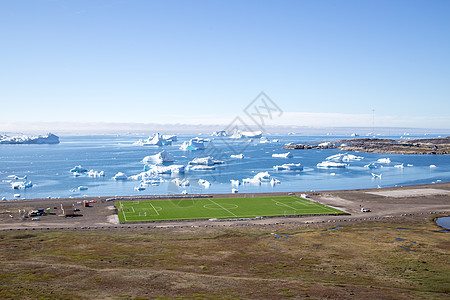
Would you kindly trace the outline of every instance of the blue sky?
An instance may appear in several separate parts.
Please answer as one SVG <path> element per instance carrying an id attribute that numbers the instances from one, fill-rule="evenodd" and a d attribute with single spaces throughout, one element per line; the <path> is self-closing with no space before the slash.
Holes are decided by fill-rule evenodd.
<path id="1" fill-rule="evenodd" d="M 2 122 L 18 123 L 26 121 L 37 122 L 47 121 L 226 124 L 236 116 L 262 91 L 268 94 L 285 113 L 272 124 L 310 126 L 372 126 L 372 110 L 375 110 L 375 125 L 450 129 L 450 1 L 301 1 L 138 1 L 2 0 L 0 4 L 0 94 Z"/>

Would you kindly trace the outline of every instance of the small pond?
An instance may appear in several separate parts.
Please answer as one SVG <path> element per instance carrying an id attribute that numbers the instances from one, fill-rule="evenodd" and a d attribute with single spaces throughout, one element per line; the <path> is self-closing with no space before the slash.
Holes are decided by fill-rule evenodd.
<path id="1" fill-rule="evenodd" d="M 448 217 L 443 217 L 437 218 L 436 223 L 439 226 L 445 229 L 450 230 L 450 216 L 446 216 Z"/>

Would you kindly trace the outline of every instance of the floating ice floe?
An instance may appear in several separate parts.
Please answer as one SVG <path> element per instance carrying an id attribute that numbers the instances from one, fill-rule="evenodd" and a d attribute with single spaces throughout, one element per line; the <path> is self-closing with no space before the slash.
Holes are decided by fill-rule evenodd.
<path id="1" fill-rule="evenodd" d="M 268 139 L 266 138 L 261 138 L 260 141 L 261 144 L 270 143 L 272 142 Z"/>
<path id="2" fill-rule="evenodd" d="M 235 130 L 233 134 L 229 137 L 233 139 L 250 138 L 261 138 L 262 136 L 262 131 L 253 131 L 255 132 L 249 131 L 243 131 Z"/>
<path id="3" fill-rule="evenodd" d="M 379 174 L 371 173 L 371 174 L 373 178 L 377 178 L 381 179 L 382 175 L 383 174 Z"/>
<path id="4" fill-rule="evenodd" d="M 294 156 L 289 152 L 285 153 L 277 154 L 276 153 L 272 154 L 272 157 L 277 158 L 291 158 Z"/>
<path id="5" fill-rule="evenodd" d="M 134 188 L 134 189 L 138 191 L 142 191 L 146 189 L 146 184 L 142 183 L 139 184 L 139 185 Z"/>
<path id="6" fill-rule="evenodd" d="M 193 138 L 195 139 L 191 139 L 188 141 L 184 141 L 181 146 L 180 149 L 184 151 L 188 151 L 203 150 L 205 149 L 205 145 L 204 144 L 205 140 L 197 138 Z"/>
<path id="7" fill-rule="evenodd" d="M 147 176 L 152 176 L 162 174 L 175 174 L 184 173 L 185 169 L 184 165 L 172 165 L 168 166 L 158 165 L 146 165 L 144 168 L 144 172 L 140 173 L 141 174 L 146 173 L 149 175 Z"/>
<path id="8" fill-rule="evenodd" d="M 390 164 L 391 162 L 390 158 L 381 158 L 377 160 L 377 163 L 386 164 Z"/>
<path id="9" fill-rule="evenodd" d="M 185 179 L 176 178 L 172 180 L 172 183 L 176 184 L 177 186 L 184 187 L 190 186 L 190 184 L 189 180 Z"/>
<path id="10" fill-rule="evenodd" d="M 116 180 L 127 180 L 128 176 L 121 172 L 118 172 L 113 178 Z"/>
<path id="11" fill-rule="evenodd" d="M 232 193 L 238 193 L 238 189 L 234 188 L 232 189 Z"/>
<path id="12" fill-rule="evenodd" d="M 60 143 L 59 138 L 59 137 L 51 133 L 46 134 L 48 135 L 32 136 L 12 136 L 12 137 L 5 135 L 0 135 L 0 144 L 56 144 Z"/>
<path id="13" fill-rule="evenodd" d="M 223 161 L 214 160 L 214 158 L 213 157 L 207 156 L 208 157 L 198 158 L 194 158 L 191 162 L 190 160 L 189 165 L 209 165 L 207 166 L 218 164 L 222 164 L 225 162 Z"/>
<path id="14" fill-rule="evenodd" d="M 359 161 L 363 159 L 364 157 L 352 155 L 352 154 L 343 153 L 339 153 L 328 157 L 324 160 L 330 161 L 341 162 L 346 162 Z"/>
<path id="15" fill-rule="evenodd" d="M 199 185 L 201 185 L 208 189 L 211 185 L 212 184 L 208 181 L 203 179 L 199 179 L 198 181 Z"/>
<path id="16" fill-rule="evenodd" d="M 135 145 L 144 146 L 162 146 L 171 145 L 173 140 L 177 137 L 175 136 L 164 136 L 158 133 L 157 133 L 153 135 L 153 136 L 143 140 L 141 139 L 134 143 Z"/>
<path id="17" fill-rule="evenodd" d="M 375 163 L 371 162 L 373 163 L 370 163 L 366 165 L 363 166 L 366 168 L 374 169 L 378 167 Z"/>
<path id="18" fill-rule="evenodd" d="M 222 137 L 226 137 L 227 135 L 226 131 L 222 130 L 220 131 L 214 131 L 211 135 L 211 136 Z"/>
<path id="19" fill-rule="evenodd" d="M 333 144 L 329 143 L 331 142 L 322 142 L 324 143 L 319 143 L 318 146 L 321 147 L 327 147 Z"/>
<path id="20" fill-rule="evenodd" d="M 153 162 L 158 164 L 169 163 L 174 162 L 174 157 L 168 152 L 164 150 L 154 155 L 147 156 L 143 158 L 142 162 L 146 163 Z"/>
<path id="21" fill-rule="evenodd" d="M 273 179 L 269 173 L 267 172 L 259 172 L 252 178 L 246 178 L 242 180 L 242 183 L 247 184 L 260 184 L 264 182 L 271 182 L 272 178 Z M 280 183 L 277 180 L 273 182 Z"/>
<path id="22" fill-rule="evenodd" d="M 289 163 L 291 164 L 276 165 L 272 167 L 276 170 L 291 170 L 289 171 L 299 170 L 299 171 L 303 170 L 303 166 L 299 163 L 295 164 L 296 163 Z"/>
<path id="23" fill-rule="evenodd" d="M 199 165 L 188 165 L 186 168 L 187 171 L 204 171 L 215 170 L 215 166 Z"/>
<path id="24" fill-rule="evenodd" d="M 241 154 L 230 155 L 230 158 L 243 159 L 244 158 L 244 154 L 241 153 Z"/>
<path id="25" fill-rule="evenodd" d="M 105 175 L 104 171 L 96 171 L 92 169 L 86 173 L 90 177 L 104 177 Z"/>
<path id="26" fill-rule="evenodd" d="M 347 167 L 347 164 L 339 162 L 329 161 L 325 161 L 318 163 L 316 166 L 319 168 L 343 168 Z"/>
<path id="27" fill-rule="evenodd" d="M 393 167 L 403 169 L 404 168 L 404 164 L 403 163 L 401 164 L 396 165 Z"/>
<path id="28" fill-rule="evenodd" d="M 83 173 L 88 172 L 88 170 L 80 165 L 76 166 L 74 168 L 70 169 L 70 172 L 75 173 L 75 172 L 79 173 Z"/>
<path id="29" fill-rule="evenodd" d="M 240 181 L 238 180 L 230 180 L 231 184 L 231 185 L 235 186 L 239 186 L 240 185 Z"/>
<path id="30" fill-rule="evenodd" d="M 428 167 L 431 168 L 436 168 L 436 165 L 432 164 Z"/>
<path id="31" fill-rule="evenodd" d="M 83 191 L 81 190 L 86 190 L 89 188 L 86 186 L 80 186 L 79 185 L 78 190 Z"/>
<path id="32" fill-rule="evenodd" d="M 24 181 L 22 182 L 11 182 L 11 185 L 12 189 L 22 189 L 31 188 L 33 185 L 34 184 L 30 181 Z"/>

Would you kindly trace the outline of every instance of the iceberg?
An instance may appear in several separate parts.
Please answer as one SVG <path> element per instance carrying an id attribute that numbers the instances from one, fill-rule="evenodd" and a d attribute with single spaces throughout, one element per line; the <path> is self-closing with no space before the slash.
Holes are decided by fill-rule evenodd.
<path id="1" fill-rule="evenodd" d="M 235 130 L 233 134 L 229 137 L 233 139 L 250 138 L 261 138 L 262 136 L 262 131 L 243 131 Z"/>
<path id="2" fill-rule="evenodd" d="M 390 158 L 381 158 L 377 160 L 377 163 L 386 164 L 390 164 L 391 162 Z"/>
<path id="3" fill-rule="evenodd" d="M 179 138 L 175 135 L 164 135 L 162 136 L 165 141 L 176 142 L 178 139 Z"/>
<path id="4" fill-rule="evenodd" d="M 215 170 L 215 168 L 214 166 L 200 165 L 188 165 L 186 169 L 189 171 L 204 171 Z"/>
<path id="5" fill-rule="evenodd" d="M 242 183 L 247 184 L 260 184 L 265 182 L 269 182 L 273 179 L 268 172 L 260 172 L 257 174 L 252 178 L 246 178 L 242 180 Z M 275 180 L 274 182 L 276 182 Z"/>
<path id="6" fill-rule="evenodd" d="M 118 172 L 113 178 L 116 180 L 127 180 L 127 176 L 123 173 L 122 172 Z"/>
<path id="7" fill-rule="evenodd" d="M 190 160 L 189 165 L 206 165 L 208 166 L 218 164 L 224 164 L 224 162 L 222 161 L 214 160 L 214 158 L 209 156 L 201 158 L 194 158 L 191 162 Z"/>
<path id="8" fill-rule="evenodd" d="M 70 169 L 70 172 L 75 173 L 75 172 L 80 173 L 84 173 L 89 171 L 85 168 L 84 168 L 80 165 L 76 166 L 74 168 Z"/>
<path id="9" fill-rule="evenodd" d="M 377 165 L 373 162 L 371 163 L 370 163 L 366 165 L 364 165 L 365 168 L 369 168 L 372 169 L 377 168 Z"/>
<path id="10" fill-rule="evenodd" d="M 317 164 L 317 167 L 320 168 L 343 168 L 347 167 L 347 164 L 339 162 L 328 161 L 324 161 L 322 162 Z"/>
<path id="11" fill-rule="evenodd" d="M 234 154 L 230 155 L 230 158 L 243 159 L 244 158 L 244 154 L 240 153 L 242 154 L 239 154 L 233 155 Z"/>
<path id="12" fill-rule="evenodd" d="M 147 165 L 144 170 L 144 171 L 136 175 L 134 175 L 130 176 L 130 179 L 135 180 L 154 180 L 154 178 L 158 175 L 165 174 L 172 175 L 170 174 L 175 174 L 184 173 L 186 168 L 182 165 L 172 165 L 168 166 L 156 165 Z"/>
<path id="13" fill-rule="evenodd" d="M 80 186 L 79 185 L 78 190 L 83 191 L 81 190 L 86 190 L 89 188 L 86 186 Z"/>
<path id="14" fill-rule="evenodd" d="M 359 161 L 363 159 L 364 157 L 352 155 L 352 154 L 343 153 L 339 153 L 328 157 L 324 160 L 330 161 L 341 162 L 346 162 Z"/>
<path id="15" fill-rule="evenodd" d="M 96 171 L 92 169 L 86 173 L 90 177 L 95 177 L 93 178 L 100 177 L 104 177 L 105 175 L 104 171 Z"/>
<path id="16" fill-rule="evenodd" d="M 211 136 L 222 137 L 226 137 L 227 135 L 226 131 L 222 130 L 218 131 L 214 131 L 211 135 Z"/>
<path id="17" fill-rule="evenodd" d="M 200 185 L 204 186 L 207 190 L 211 185 L 212 184 L 208 181 L 203 179 L 199 179 L 198 181 L 199 185 Z"/>
<path id="18" fill-rule="evenodd" d="M 292 163 L 288 164 L 278 165 L 273 166 L 274 169 L 278 171 L 279 170 L 285 170 L 294 171 L 298 170 L 299 171 L 303 170 L 303 165 L 302 167 L 301 163 L 295 164 L 296 163 Z"/>
<path id="19" fill-rule="evenodd" d="M 190 184 L 189 180 L 185 179 L 176 178 L 172 180 L 173 183 L 181 187 L 185 187 L 190 186 Z"/>
<path id="20" fill-rule="evenodd" d="M 24 181 L 22 182 L 12 182 L 11 185 L 12 189 L 22 189 L 31 188 L 33 185 L 34 184 L 30 181 Z"/>
<path id="21" fill-rule="evenodd" d="M 168 152 L 164 150 L 154 155 L 147 156 L 143 158 L 142 162 L 146 163 L 153 162 L 159 164 L 169 163 L 174 162 L 174 157 Z"/>
<path id="22" fill-rule="evenodd" d="M 232 193 L 238 193 L 238 189 L 234 188 L 232 189 Z"/>
<path id="23" fill-rule="evenodd" d="M 181 150 L 186 151 L 204 150 L 205 148 L 203 139 L 195 138 L 188 141 L 184 141 L 180 148 Z"/>
<path id="24" fill-rule="evenodd" d="M 231 185 L 235 186 L 239 186 L 240 185 L 240 181 L 238 180 L 232 180 L 234 179 L 230 180 L 231 184 Z"/>
<path id="25" fill-rule="evenodd" d="M 144 140 L 141 139 L 134 143 L 135 144 L 141 146 L 160 146 L 171 145 L 173 140 L 176 136 L 165 136 L 170 138 L 168 139 L 164 138 L 164 136 L 158 133 L 156 133 L 156 134 L 149 138 Z"/>
<path id="26" fill-rule="evenodd" d="M 0 144 L 60 144 L 59 137 L 51 133 L 46 134 L 48 135 L 32 136 L 14 136 L 0 135 Z"/>
<path id="27" fill-rule="evenodd" d="M 294 156 L 289 152 L 285 153 L 279 154 L 272 154 L 272 157 L 277 158 L 291 158 Z"/>

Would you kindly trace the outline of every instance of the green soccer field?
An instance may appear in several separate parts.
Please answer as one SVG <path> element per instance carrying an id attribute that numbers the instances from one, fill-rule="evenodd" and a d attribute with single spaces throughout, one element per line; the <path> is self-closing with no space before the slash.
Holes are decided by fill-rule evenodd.
<path id="1" fill-rule="evenodd" d="M 305 199 L 294 196 L 278 196 L 276 197 L 259 197 L 237 198 L 211 198 L 148 200 L 144 201 L 124 201 L 116 202 L 120 222 L 138 222 L 151 221 L 174 220 L 201 219 L 209 219 L 213 218 L 222 219 L 247 218 L 270 216 L 284 216 L 303 215 L 326 214 L 345 214 L 342 211 Z"/>

